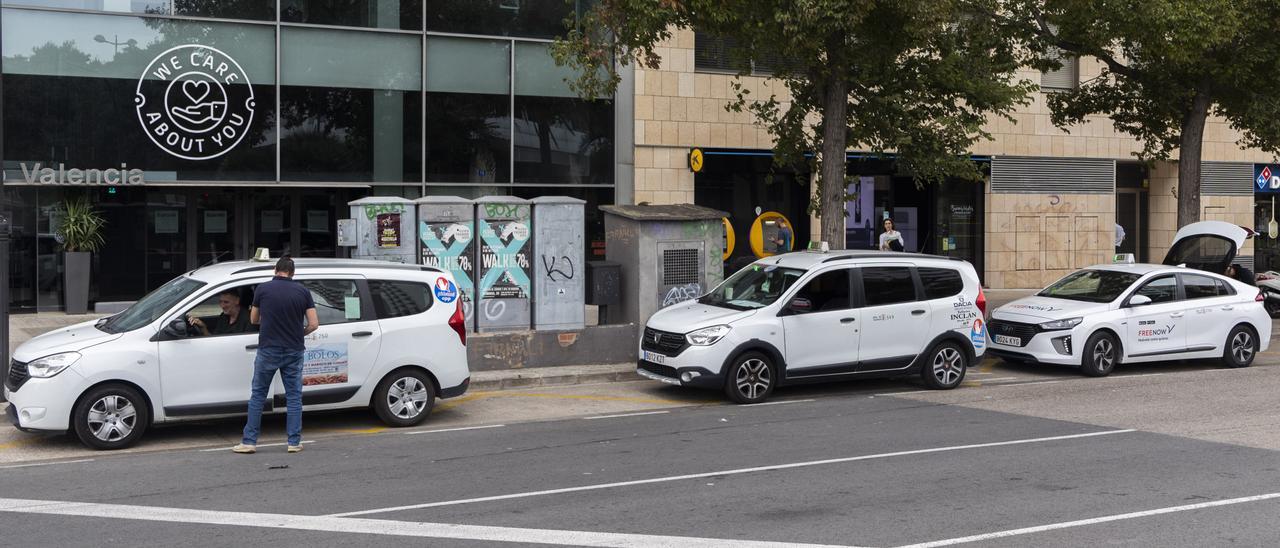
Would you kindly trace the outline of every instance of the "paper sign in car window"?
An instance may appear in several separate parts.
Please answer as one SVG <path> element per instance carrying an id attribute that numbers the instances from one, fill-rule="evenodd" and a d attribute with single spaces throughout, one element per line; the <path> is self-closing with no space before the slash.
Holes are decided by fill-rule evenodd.
<path id="1" fill-rule="evenodd" d="M 345 319 L 350 320 L 357 320 L 361 317 L 360 305 L 360 301 L 359 297 L 344 297 Z"/>

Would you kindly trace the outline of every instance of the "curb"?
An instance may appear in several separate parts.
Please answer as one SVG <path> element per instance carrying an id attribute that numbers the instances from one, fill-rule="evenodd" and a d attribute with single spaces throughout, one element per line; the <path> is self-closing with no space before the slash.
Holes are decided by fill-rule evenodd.
<path id="1" fill-rule="evenodd" d="M 635 365 L 631 363 L 585 366 L 567 366 L 474 372 L 471 378 L 470 391 L 493 391 L 546 386 L 563 386 L 643 380 L 635 371 Z"/>

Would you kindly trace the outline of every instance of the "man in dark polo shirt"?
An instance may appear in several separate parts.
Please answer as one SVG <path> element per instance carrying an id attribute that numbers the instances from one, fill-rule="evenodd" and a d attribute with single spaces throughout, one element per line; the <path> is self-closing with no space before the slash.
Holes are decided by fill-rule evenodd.
<path id="1" fill-rule="evenodd" d="M 319 328 L 318 317 L 310 291 L 292 279 L 295 271 L 294 261 L 286 255 L 276 263 L 274 279 L 262 284 L 256 289 L 250 314 L 250 323 L 260 326 L 258 347 L 255 360 L 248 414 L 242 442 L 232 449 L 237 453 L 255 453 L 266 395 L 275 373 L 279 369 L 286 394 L 287 414 L 286 424 L 288 453 L 301 452 L 302 371 L 305 337 Z"/>

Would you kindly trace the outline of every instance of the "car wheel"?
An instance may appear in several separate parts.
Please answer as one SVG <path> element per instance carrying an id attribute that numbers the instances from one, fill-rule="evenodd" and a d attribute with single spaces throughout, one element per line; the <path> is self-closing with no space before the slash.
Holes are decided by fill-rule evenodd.
<path id="1" fill-rule="evenodd" d="M 1244 325 L 1237 325 L 1228 335 L 1222 361 L 1227 367 L 1236 368 L 1249 367 L 1256 356 L 1258 348 L 1258 342 L 1253 330 Z"/>
<path id="2" fill-rule="evenodd" d="M 964 378 L 967 368 L 968 357 L 959 346 L 952 342 L 942 342 L 932 348 L 927 355 L 927 360 L 921 370 L 921 376 L 926 386 L 932 389 L 942 390 L 953 389 L 960 385 Z"/>
<path id="3" fill-rule="evenodd" d="M 410 368 L 395 370 L 383 378 L 374 391 L 372 406 L 378 417 L 385 423 L 394 427 L 403 427 L 417 425 L 427 418 L 434 404 L 435 391 L 434 382 L 421 370 Z"/>
<path id="4" fill-rule="evenodd" d="M 1095 377 L 1101 377 L 1109 375 L 1114 369 L 1119 359 L 1120 349 L 1114 337 L 1106 332 L 1098 332 L 1091 336 L 1087 341 L 1082 359 L 1081 371 L 1085 375 Z"/>
<path id="5" fill-rule="evenodd" d="M 104 450 L 122 449 L 133 445 L 143 434 L 149 425 L 149 409 L 143 397 L 137 390 L 125 385 L 109 384 L 93 388 L 81 398 L 73 410 L 73 430 L 77 438 L 85 445 L 93 449 Z"/>
<path id="6" fill-rule="evenodd" d="M 772 392 L 776 383 L 776 371 L 770 359 L 765 355 L 758 352 L 749 352 L 743 354 L 735 359 L 729 369 L 726 378 L 725 392 L 729 399 L 740 404 L 750 404 L 763 402 Z"/>

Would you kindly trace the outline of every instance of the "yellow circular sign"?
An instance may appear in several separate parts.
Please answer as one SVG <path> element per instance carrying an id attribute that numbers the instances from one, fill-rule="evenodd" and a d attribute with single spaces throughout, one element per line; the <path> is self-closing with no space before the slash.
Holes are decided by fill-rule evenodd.
<path id="1" fill-rule="evenodd" d="M 698 173 L 704 168 L 704 156 L 702 150 L 694 147 L 689 154 L 689 166 L 692 172 Z"/>
<path id="2" fill-rule="evenodd" d="M 727 218 L 722 218 L 725 237 L 722 258 L 723 261 L 727 261 L 730 257 L 735 247 L 735 233 L 732 225 Z"/>
<path id="3" fill-rule="evenodd" d="M 786 217 L 778 212 L 769 211 L 761 214 L 755 219 L 750 230 L 749 241 L 753 253 L 758 259 L 794 250 L 795 241 L 794 227 Z M 778 244 L 778 240 L 782 240 L 782 244 Z"/>

